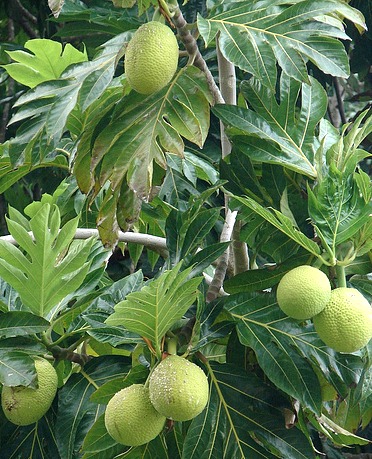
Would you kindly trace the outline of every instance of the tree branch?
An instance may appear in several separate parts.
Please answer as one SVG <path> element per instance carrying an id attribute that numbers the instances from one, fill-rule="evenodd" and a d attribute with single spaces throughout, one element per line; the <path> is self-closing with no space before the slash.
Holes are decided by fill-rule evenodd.
<path id="1" fill-rule="evenodd" d="M 184 45 L 188 54 L 192 60 L 193 65 L 194 65 L 205 73 L 209 87 L 213 96 L 214 104 L 219 103 L 221 104 L 225 102 L 217 85 L 214 80 L 213 76 L 210 71 L 206 63 L 199 50 L 197 43 L 195 39 L 189 30 L 188 25 L 179 7 L 176 7 L 172 20 L 176 28 L 180 38 Z"/>
<path id="2" fill-rule="evenodd" d="M 210 302 L 219 296 L 220 292 L 226 273 L 228 265 L 229 257 L 229 250 L 227 250 L 219 257 L 217 265 L 214 275 L 207 292 L 206 301 Z M 220 238 L 220 242 L 226 242 L 231 240 L 231 237 L 236 218 L 237 212 L 227 209 L 226 214 L 225 222 L 221 234 Z"/>
<path id="3" fill-rule="evenodd" d="M 138 244 L 143 245 L 149 249 L 154 251 L 158 253 L 165 258 L 169 257 L 165 238 L 160 237 L 142 233 L 128 232 L 123 232 L 119 231 L 119 242 L 130 242 Z M 99 238 L 99 233 L 97 229 L 90 229 L 78 228 L 75 234 L 75 239 L 87 239 L 91 237 L 95 237 Z M 16 240 L 12 236 L 8 235 L 6 236 L 2 236 L 1 239 L 5 240 L 15 245 L 17 244 Z M 32 235 L 31 231 L 29 234 Z"/>

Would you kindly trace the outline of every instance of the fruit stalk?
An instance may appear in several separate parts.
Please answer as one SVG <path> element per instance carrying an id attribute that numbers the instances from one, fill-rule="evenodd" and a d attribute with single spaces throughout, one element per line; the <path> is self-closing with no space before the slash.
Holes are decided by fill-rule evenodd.
<path id="1" fill-rule="evenodd" d="M 209 87 L 211 91 L 215 105 L 217 103 L 223 104 L 225 102 L 217 85 L 214 80 L 213 76 L 210 71 L 198 48 L 197 43 L 195 39 L 188 29 L 188 25 L 180 9 L 176 7 L 172 20 L 177 29 L 180 39 L 183 43 L 185 47 L 187 52 L 190 57 L 193 64 L 194 65 L 205 73 Z"/>

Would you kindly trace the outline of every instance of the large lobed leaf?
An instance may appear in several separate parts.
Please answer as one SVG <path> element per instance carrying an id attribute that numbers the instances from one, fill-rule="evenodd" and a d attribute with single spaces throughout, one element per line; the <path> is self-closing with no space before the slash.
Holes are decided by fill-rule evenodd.
<path id="1" fill-rule="evenodd" d="M 131 331 L 149 340 L 158 352 L 160 349 L 160 341 L 174 322 L 182 318 L 182 317 L 195 300 L 197 296 L 197 288 L 203 278 L 196 278 L 188 279 L 191 269 L 191 267 L 181 272 L 180 271 L 181 264 L 177 264 L 172 270 L 166 271 L 156 279 L 150 282 L 137 292 L 130 293 L 125 300 L 119 303 L 115 307 L 115 311 L 105 322 L 110 325 L 122 325 Z"/>
<path id="2" fill-rule="evenodd" d="M 314 161 L 315 154 L 319 147 L 319 141 L 315 136 L 315 130 L 319 122 L 325 114 L 327 106 L 327 98 L 324 89 L 314 78 L 310 79 L 311 85 L 300 83 L 282 74 L 278 93 L 269 89 L 253 78 L 242 86 L 242 91 L 252 108 L 245 108 L 236 106 L 220 105 L 214 107 L 213 111 L 225 124 L 228 128 L 228 133 L 238 151 L 243 153 L 253 160 L 267 163 L 278 164 L 312 178 L 318 176 Z M 298 100 L 301 96 L 301 110 L 298 109 Z M 275 101 L 278 96 L 279 102 Z"/>
<path id="3" fill-rule="evenodd" d="M 296 428 L 287 429 L 284 414 L 285 409 L 291 410 L 290 404 L 280 393 L 266 385 L 252 373 L 248 373 L 232 365 L 212 363 L 209 367 L 210 379 L 210 395 L 207 407 L 198 417 L 193 420 L 187 434 L 182 453 L 182 459 L 204 459 L 211 458 L 228 459 L 233 458 L 272 459 L 276 457 L 286 457 L 296 459 L 309 459 L 315 457 L 312 446 L 302 432 Z"/>
<path id="4" fill-rule="evenodd" d="M 57 206 L 51 207 L 48 203 L 41 206 L 29 223 L 33 238 L 21 224 L 11 219 L 7 219 L 9 231 L 18 244 L 19 248 L 4 240 L 0 240 L 1 253 L 0 258 L 0 276 L 18 292 L 24 305 L 37 315 L 46 317 L 55 306 L 69 294 L 77 289 L 83 282 L 88 272 L 90 264 L 88 259 L 94 239 L 72 243 L 78 222 L 77 218 L 71 220 L 60 229 L 60 214 Z"/>
<path id="5" fill-rule="evenodd" d="M 33 39 L 27 41 L 24 46 L 26 50 L 30 50 L 33 54 L 23 51 L 8 51 L 7 54 L 16 62 L 3 66 L 12 78 L 21 83 L 32 88 L 45 81 L 58 79 L 64 70 L 69 66 L 76 63 L 87 61 L 87 55 L 85 51 L 81 52 L 74 48 L 71 44 L 67 43 L 63 50 L 61 43 L 47 39 Z"/>
<path id="6" fill-rule="evenodd" d="M 280 309 L 276 302 L 274 294 L 253 292 L 235 294 L 218 300 L 236 321 L 237 332 L 241 343 L 254 351 L 260 367 L 266 375 L 277 387 L 297 400 L 316 415 L 320 414 L 322 401 L 318 379 L 312 367 L 312 363 L 316 363 L 323 370 L 333 375 L 328 377 L 341 394 L 346 392 L 344 384 L 355 384 L 360 376 L 357 366 L 362 364 L 360 358 L 355 355 L 346 355 L 338 354 L 326 347 L 318 337 L 311 324 L 306 323 L 302 325 L 286 316 Z"/>
<path id="7" fill-rule="evenodd" d="M 221 50 L 226 58 L 240 68 L 256 77 L 266 86 L 274 90 L 277 77 L 277 62 L 285 73 L 299 81 L 310 82 L 306 64 L 309 60 L 325 73 L 347 78 L 349 71 L 348 58 L 340 39 L 347 39 L 342 22 L 343 16 L 354 21 L 362 30 L 366 27 L 361 13 L 339 0 L 307 0 L 291 2 L 263 0 L 256 2 L 233 2 L 219 5 L 205 20 L 200 14 L 198 18 L 198 28 L 207 45 L 220 33 L 219 43 Z"/>
<path id="8" fill-rule="evenodd" d="M 147 96 L 132 92 L 117 104 L 108 124 L 101 127 L 98 135 L 95 140 L 91 151 L 84 142 L 79 143 L 75 171 L 79 183 L 86 180 L 87 166 L 90 166 L 91 177 L 97 176 L 96 180 L 91 179 L 90 188 L 95 183 L 96 190 L 101 188 L 109 179 L 113 190 L 119 189 L 124 178 L 132 190 L 141 198 L 147 198 L 152 184 L 153 165 L 154 161 L 165 169 L 167 164 L 164 152 L 182 156 L 184 149 L 182 137 L 202 147 L 209 130 L 209 109 L 210 97 L 205 77 L 201 71 L 189 65 L 181 70 L 167 87 L 157 93 Z"/>

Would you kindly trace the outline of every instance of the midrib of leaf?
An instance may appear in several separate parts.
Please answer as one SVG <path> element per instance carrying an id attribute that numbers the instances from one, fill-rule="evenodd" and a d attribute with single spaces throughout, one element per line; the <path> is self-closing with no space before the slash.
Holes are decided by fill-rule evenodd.
<path id="1" fill-rule="evenodd" d="M 302 335 L 299 336 L 290 334 L 280 329 L 274 327 L 272 324 L 278 323 L 287 320 L 286 317 L 273 321 L 268 324 L 249 318 L 245 315 L 238 314 L 230 311 L 231 316 L 243 322 L 244 323 L 248 322 L 264 328 L 268 330 L 270 334 L 274 337 L 275 341 L 278 341 L 274 334 L 281 334 L 286 337 L 293 341 L 297 341 L 319 352 L 323 353 L 322 349 L 315 346 L 311 343 L 301 338 Z M 350 368 L 341 362 L 337 361 L 337 365 L 344 368 L 350 371 Z M 270 305 L 268 306 L 264 306 L 261 308 L 254 311 L 255 312 L 271 307 Z M 265 349 L 267 347 L 263 346 Z"/>
<path id="2" fill-rule="evenodd" d="M 290 357 L 287 351 L 278 340 L 275 336 L 274 331 L 282 333 L 285 336 L 293 340 L 293 335 L 291 335 L 261 322 L 250 319 L 245 316 L 236 315 L 232 312 L 232 316 L 240 319 L 244 323 L 248 322 L 262 327 L 268 330 L 268 331 L 278 345 L 285 354 Z M 270 351 L 254 332 L 250 327 L 251 331 L 254 335 L 256 339 L 265 350 L 269 354 L 273 361 L 276 361 L 279 368 L 285 379 L 290 385 L 296 393 L 296 387 L 292 382 L 290 378 L 288 378 L 285 368 L 279 365 L 279 362 L 277 362 L 276 358 L 272 355 Z M 300 377 L 306 387 L 306 385 L 304 381 L 300 372 L 297 373 Z M 281 321 L 286 319 L 279 319 L 277 322 Z M 317 404 L 313 401 L 314 405 Z M 307 392 L 311 395 L 309 391 Z"/>
<path id="3" fill-rule="evenodd" d="M 217 392 L 219 400 L 220 400 L 220 406 L 223 406 L 226 415 L 230 425 L 230 431 L 232 431 L 235 439 L 237 443 L 241 456 L 241 457 L 245 457 L 244 453 L 241 447 L 241 442 L 239 437 L 237 433 L 232 419 L 230 413 L 229 408 L 230 408 L 225 399 L 224 398 L 217 379 L 215 376 L 213 369 L 211 367 L 208 362 L 206 362 L 207 368 L 213 384 Z M 228 436 L 230 436 L 229 433 Z"/>

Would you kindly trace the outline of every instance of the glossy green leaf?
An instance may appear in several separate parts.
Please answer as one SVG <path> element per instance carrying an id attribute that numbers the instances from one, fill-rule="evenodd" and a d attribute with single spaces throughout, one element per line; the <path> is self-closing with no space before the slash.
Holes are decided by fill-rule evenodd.
<path id="1" fill-rule="evenodd" d="M 0 239 L 1 254 L 0 259 L 0 276 L 11 285 L 19 293 L 23 303 L 35 314 L 46 318 L 51 310 L 64 298 L 79 287 L 88 273 L 90 263 L 88 259 L 93 241 L 92 239 L 76 242 L 70 246 L 75 234 L 76 228 L 78 223 L 77 219 L 71 220 L 60 229 L 60 216 L 58 208 L 45 203 L 30 221 L 30 227 L 33 233 L 33 237 L 18 223 L 10 219 L 7 220 L 10 233 L 15 239 L 21 248 L 16 247 L 10 243 Z M 22 252 L 26 252 L 27 256 Z"/>
<path id="2" fill-rule="evenodd" d="M 46 330 L 50 326 L 49 322 L 41 317 L 35 315 L 25 311 L 13 311 L 0 314 L 0 337 L 12 337 L 19 336 L 28 335 L 41 332 Z"/>
<path id="3" fill-rule="evenodd" d="M 36 423 L 26 426 L 16 426 L 9 422 L 0 413 L 0 423 L 1 427 L 0 431 L 1 453 L 4 458 L 20 458 L 26 457 L 30 459 L 43 459 L 47 458 L 60 459 L 64 457 L 59 455 L 54 434 L 54 413 L 52 407 L 45 416 Z"/>
<path id="4" fill-rule="evenodd" d="M 151 341 L 158 352 L 160 349 L 160 342 L 162 338 L 174 322 L 182 318 L 182 317 L 195 300 L 197 295 L 197 288 L 202 279 L 198 278 L 188 279 L 191 268 L 180 272 L 181 264 L 179 264 L 171 270 L 165 272 L 157 278 L 147 284 L 138 292 L 130 293 L 125 300 L 119 303 L 115 307 L 115 312 L 106 320 L 106 324 L 119 326 L 122 325 L 131 331 Z"/>
<path id="5" fill-rule="evenodd" d="M 209 127 L 209 109 L 210 95 L 203 73 L 194 67 L 188 66 L 181 70 L 169 86 L 158 92 L 149 96 L 145 96 L 132 92 L 118 104 L 109 124 L 102 129 L 95 140 L 91 154 L 90 170 L 93 175 L 99 165 L 99 183 L 101 187 L 109 179 L 114 190 L 122 183 L 124 176 L 130 188 L 136 192 L 139 197 L 148 197 L 152 180 L 153 160 L 162 167 L 166 168 L 165 152 L 182 156 L 184 148 L 184 144 L 181 136 L 200 146 L 205 142 Z M 79 147 L 77 154 L 77 161 L 82 153 Z M 81 148 L 86 148 L 82 143 Z"/>
<path id="6" fill-rule="evenodd" d="M 311 85 L 302 84 L 284 75 L 281 78 L 278 94 L 262 85 L 257 79 L 252 79 L 242 85 L 244 95 L 252 108 L 244 108 L 236 106 L 218 105 L 212 110 L 228 126 L 228 133 L 237 149 L 255 161 L 277 164 L 313 178 L 318 174 L 314 164 L 314 156 L 320 144 L 315 134 L 316 127 L 326 112 L 327 102 L 326 93 L 320 84 L 315 79 L 311 79 Z M 301 95 L 301 110 L 298 109 L 297 102 Z M 279 103 L 275 98 L 279 96 Z"/>
<path id="7" fill-rule="evenodd" d="M 288 402 L 278 393 L 273 397 L 273 389 L 266 385 L 252 373 L 245 372 L 232 365 L 214 363 L 209 365 L 210 377 L 210 398 L 206 409 L 196 418 L 192 422 L 185 440 L 182 458 L 187 459 L 205 459 L 209 457 L 214 457 L 224 459 L 235 458 L 272 459 L 276 457 L 300 458 L 307 459 L 316 457 L 312 447 L 302 432 L 296 428 L 286 429 L 282 409 L 289 406 Z"/>
<path id="8" fill-rule="evenodd" d="M 266 289 L 272 287 L 277 284 L 286 272 L 296 267 L 304 264 L 308 264 L 310 256 L 309 253 L 301 256 L 297 256 L 278 266 L 270 266 L 257 269 L 252 269 L 238 274 L 229 279 L 224 282 L 224 289 L 227 293 L 252 292 Z"/>
<path id="9" fill-rule="evenodd" d="M 127 373 L 129 360 L 121 356 L 105 356 L 96 358 L 89 362 L 84 366 L 84 370 L 77 374 L 73 374 L 59 392 L 58 397 L 58 409 L 55 427 L 55 436 L 59 453 L 63 459 L 75 459 L 76 455 L 76 451 L 80 450 L 86 434 L 97 418 L 102 412 L 100 406 L 90 401 L 90 397 L 95 390 L 97 386 L 102 385 L 113 377 L 123 376 Z"/>
<path id="10" fill-rule="evenodd" d="M 347 77 L 349 70 L 347 55 L 339 39 L 347 39 L 342 22 L 342 16 L 346 15 L 356 22 L 359 27 L 366 28 L 363 17 L 359 12 L 343 2 L 335 0 L 308 0 L 298 1 L 291 5 L 269 0 L 262 0 L 258 4 L 235 2 L 215 8 L 209 18 L 198 17 L 198 28 L 207 45 L 211 42 L 219 31 L 221 51 L 226 58 L 237 66 L 260 80 L 266 86 L 274 90 L 277 76 L 277 63 L 285 73 L 299 81 L 309 82 L 306 64 L 309 60 L 324 72 L 336 76 Z M 333 24 L 329 24 L 332 16 Z"/>
<path id="11" fill-rule="evenodd" d="M 275 227 L 309 252 L 316 256 L 320 256 L 320 249 L 318 245 L 299 230 L 293 226 L 293 223 L 290 219 L 280 212 L 274 209 L 269 210 L 269 209 L 262 206 L 252 199 L 248 197 L 244 198 L 238 197 L 235 196 L 235 199 L 259 215 Z"/>
<path id="12" fill-rule="evenodd" d="M 316 362 L 324 369 L 328 368 L 335 372 L 330 381 L 337 389 L 340 384 L 339 377 L 345 382 L 358 381 L 360 376 L 355 370 L 361 362 L 357 356 L 344 355 L 336 353 L 324 345 L 317 336 L 312 325 L 307 323 L 301 324 L 285 316 L 278 306 L 274 294 L 267 293 L 240 293 L 218 300 L 237 322 L 237 330 L 240 342 L 244 345 L 253 349 L 260 366 L 270 380 L 279 388 L 299 401 L 314 413 L 319 414 L 321 407 L 321 398 L 319 382 L 310 362 Z M 338 389 L 341 393 L 345 393 L 345 386 Z"/>
<path id="13" fill-rule="evenodd" d="M 68 43 L 67 43 L 63 49 L 61 43 L 48 39 L 37 38 L 27 41 L 24 46 L 26 50 L 31 51 L 31 53 L 23 51 L 7 51 L 8 55 L 16 62 L 3 66 L 12 78 L 21 83 L 32 88 L 45 81 L 58 79 L 64 70 L 70 65 L 87 61 L 87 56 L 86 52 L 81 52 Z"/>
<path id="14" fill-rule="evenodd" d="M 35 386 L 36 377 L 36 373 L 33 359 L 27 354 L 19 350 L 5 349 L 0 349 L 0 383 L 7 386 L 17 386 L 21 385 L 28 386 Z"/>

